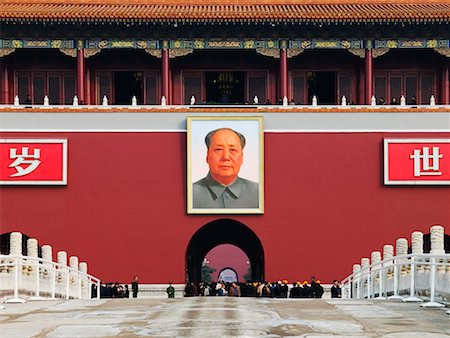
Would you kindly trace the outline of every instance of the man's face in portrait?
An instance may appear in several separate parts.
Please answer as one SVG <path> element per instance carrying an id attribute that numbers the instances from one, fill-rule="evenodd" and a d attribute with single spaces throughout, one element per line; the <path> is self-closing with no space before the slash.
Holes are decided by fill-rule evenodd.
<path id="1" fill-rule="evenodd" d="M 210 145 L 208 149 L 206 161 L 209 165 L 211 176 L 219 183 L 226 185 L 232 184 L 239 172 L 243 161 L 243 151 L 240 139 L 232 130 L 225 129 L 219 130 L 213 134 Z"/>

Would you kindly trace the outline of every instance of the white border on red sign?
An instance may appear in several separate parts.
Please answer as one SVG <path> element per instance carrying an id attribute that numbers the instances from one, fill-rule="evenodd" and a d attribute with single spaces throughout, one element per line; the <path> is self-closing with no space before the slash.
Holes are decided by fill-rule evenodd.
<path id="1" fill-rule="evenodd" d="M 62 144 L 62 180 L 54 181 L 46 181 L 42 180 L 32 181 L 19 181 L 7 180 L 9 181 L 0 180 L 0 185 L 67 185 L 67 159 L 68 139 L 0 139 L 0 143 L 8 144 L 9 143 L 43 143 L 41 144 L 50 143 L 57 143 Z"/>
<path id="2" fill-rule="evenodd" d="M 389 180 L 389 160 L 388 145 L 392 143 L 450 143 L 450 139 L 404 139 L 398 138 L 396 139 L 384 139 L 384 185 L 450 185 L 450 180 L 443 180 L 439 181 L 437 180 L 433 181 L 429 180 Z"/>

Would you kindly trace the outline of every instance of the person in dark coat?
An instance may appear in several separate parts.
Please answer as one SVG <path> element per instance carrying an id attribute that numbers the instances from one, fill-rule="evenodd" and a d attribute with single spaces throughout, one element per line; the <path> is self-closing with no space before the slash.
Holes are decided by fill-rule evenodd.
<path id="1" fill-rule="evenodd" d="M 132 294 L 133 298 L 137 298 L 138 290 L 138 276 L 136 275 L 133 280 L 131 284 L 132 286 Z"/>
<path id="2" fill-rule="evenodd" d="M 295 283 L 293 283 L 289 293 L 289 298 L 298 298 L 300 297 L 300 293 L 299 282 Z"/>
<path id="3" fill-rule="evenodd" d="M 340 298 L 342 297 L 342 293 L 339 282 L 336 280 L 333 281 L 333 286 L 331 288 L 331 298 Z"/>
<path id="4" fill-rule="evenodd" d="M 307 281 L 306 280 L 303 282 L 303 286 L 302 289 L 300 293 L 301 298 L 311 298 L 311 287 L 309 286 Z"/>
<path id="5" fill-rule="evenodd" d="M 315 282 L 311 281 L 311 297 L 314 298 L 322 298 L 322 296 L 324 292 L 323 288 L 320 284 L 320 280 L 315 280 L 313 281 Z"/>
<path id="6" fill-rule="evenodd" d="M 175 288 L 173 287 L 171 282 L 170 281 L 169 286 L 166 290 L 166 292 L 168 296 L 168 298 L 175 298 Z"/>

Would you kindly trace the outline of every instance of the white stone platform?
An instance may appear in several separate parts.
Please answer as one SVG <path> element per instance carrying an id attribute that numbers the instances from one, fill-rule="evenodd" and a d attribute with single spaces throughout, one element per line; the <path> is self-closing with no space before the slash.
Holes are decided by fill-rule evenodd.
<path id="1" fill-rule="evenodd" d="M 23 304 L 5 304 L 5 309 L 0 310 L 1 338 L 58 337 L 221 337 L 370 337 L 395 338 L 411 337 L 428 338 L 442 338 L 450 336 L 450 317 L 443 309 L 422 309 L 419 305 L 385 301 L 293 299 L 272 299 L 213 297 L 195 297 L 191 298 L 159 299 L 130 299 L 51 301 L 40 301 Z"/>

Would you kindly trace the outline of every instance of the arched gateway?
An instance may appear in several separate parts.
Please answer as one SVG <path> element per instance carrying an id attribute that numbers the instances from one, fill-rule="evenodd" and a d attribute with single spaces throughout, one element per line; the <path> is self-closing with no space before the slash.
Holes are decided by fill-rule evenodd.
<path id="1" fill-rule="evenodd" d="M 195 233 L 191 239 L 187 248 L 186 255 L 186 274 L 187 282 L 192 282 L 197 283 L 201 281 L 201 271 L 203 259 L 210 250 L 219 245 L 224 244 L 231 244 L 236 246 L 243 250 L 248 257 L 250 261 L 252 273 L 252 280 L 264 280 L 264 251 L 260 240 L 252 230 L 243 224 L 235 220 L 229 219 L 218 219 L 206 224 Z"/>

